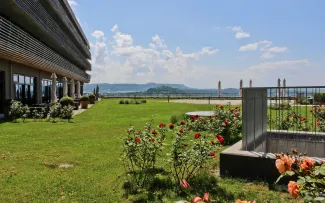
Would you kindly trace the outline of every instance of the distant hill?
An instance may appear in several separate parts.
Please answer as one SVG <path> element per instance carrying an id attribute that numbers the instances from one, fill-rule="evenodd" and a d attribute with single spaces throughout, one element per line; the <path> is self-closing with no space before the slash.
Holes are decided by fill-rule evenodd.
<path id="1" fill-rule="evenodd" d="M 93 89 L 96 88 L 97 85 L 99 86 L 100 93 L 107 93 L 126 92 L 144 92 L 148 90 L 149 88 L 153 88 L 161 86 L 166 86 L 174 88 L 186 90 L 187 89 L 193 89 L 182 84 L 159 84 L 155 83 L 137 84 L 116 84 L 102 83 L 98 83 L 100 84 L 85 84 L 84 87 L 84 92 L 93 92 Z"/>
<path id="2" fill-rule="evenodd" d="M 175 88 L 163 85 L 161 86 L 159 86 L 154 88 L 150 88 L 145 92 L 148 93 L 158 93 L 162 94 L 171 93 L 185 93 L 186 91 L 187 90 L 178 89 L 180 88 Z"/>
<path id="3" fill-rule="evenodd" d="M 98 84 L 100 92 L 101 93 L 117 93 L 140 92 L 145 92 L 158 93 L 156 92 L 163 93 L 201 93 L 208 94 L 217 95 L 218 90 L 216 89 L 203 89 L 191 88 L 186 86 L 182 84 L 159 84 L 155 83 L 137 84 L 115 84 L 103 83 L 99 83 L 97 84 L 85 84 L 84 87 L 84 92 L 93 92 L 93 90 Z M 222 89 L 222 94 L 234 96 L 235 95 L 239 95 L 239 89 L 233 88 L 225 88 L 227 89 Z"/>

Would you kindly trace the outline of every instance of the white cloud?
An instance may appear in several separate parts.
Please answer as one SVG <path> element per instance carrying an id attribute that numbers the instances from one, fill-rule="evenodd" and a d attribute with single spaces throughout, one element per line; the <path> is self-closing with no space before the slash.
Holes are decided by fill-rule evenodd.
<path id="1" fill-rule="evenodd" d="M 152 41 L 154 42 L 157 47 L 161 48 L 165 48 L 168 47 L 164 44 L 164 40 L 162 40 L 158 35 L 156 35 L 152 37 Z"/>
<path id="2" fill-rule="evenodd" d="M 111 30 L 113 34 L 112 39 L 106 39 L 104 32 L 97 30 L 93 32 L 96 42 L 92 44 L 91 49 L 93 57 L 92 63 L 93 67 L 92 76 L 92 82 L 114 82 L 118 83 L 125 82 L 131 83 L 162 82 L 186 83 L 187 79 L 196 67 L 194 61 L 200 60 L 201 56 L 217 54 L 219 50 L 211 47 L 204 47 L 199 51 L 191 53 L 184 53 L 182 49 L 177 47 L 175 51 L 169 50 L 163 39 L 158 35 L 154 35 L 151 42 L 148 47 L 133 44 L 133 39 L 131 35 L 120 32 L 118 27 L 116 24 Z"/>
<path id="3" fill-rule="evenodd" d="M 256 43 L 253 43 L 255 44 L 248 44 L 244 46 L 241 46 L 239 49 L 239 51 L 254 51 L 258 49 L 258 45 L 260 44 Z"/>
<path id="4" fill-rule="evenodd" d="M 272 44 L 272 42 L 267 40 L 264 40 L 262 41 L 250 44 L 245 45 L 240 47 L 239 50 L 240 51 L 255 51 L 259 48 L 261 49 L 259 49 L 262 53 L 260 57 L 260 58 L 265 59 L 270 59 L 275 57 L 275 54 L 273 53 L 283 53 L 289 50 L 288 49 L 287 47 L 270 47 Z"/>
<path id="5" fill-rule="evenodd" d="M 76 6 L 79 4 L 74 0 L 68 0 L 68 4 L 69 3 L 71 7 Z"/>
<path id="6" fill-rule="evenodd" d="M 301 60 L 293 60 L 289 61 L 289 60 L 273 62 L 269 62 L 261 63 L 261 64 L 249 67 L 249 70 L 256 71 L 277 70 L 275 69 L 295 69 L 301 67 L 299 66 L 304 66 L 310 64 L 309 60 L 305 59 Z"/>
<path id="7" fill-rule="evenodd" d="M 104 37 L 104 32 L 99 30 L 95 30 L 91 35 L 97 39 L 99 39 L 103 37 Z"/>
<path id="8" fill-rule="evenodd" d="M 250 37 L 250 34 L 245 32 L 237 32 L 235 36 L 237 39 L 246 38 Z"/>
<path id="9" fill-rule="evenodd" d="M 280 53 L 286 52 L 288 50 L 287 47 L 272 47 L 266 50 L 269 52 Z"/>
<path id="10" fill-rule="evenodd" d="M 226 28 L 231 28 L 232 31 L 236 33 L 235 36 L 236 40 L 237 39 L 247 38 L 250 37 L 250 34 L 246 32 L 243 31 L 242 27 L 238 26 L 234 26 L 232 27 L 228 27 Z"/>

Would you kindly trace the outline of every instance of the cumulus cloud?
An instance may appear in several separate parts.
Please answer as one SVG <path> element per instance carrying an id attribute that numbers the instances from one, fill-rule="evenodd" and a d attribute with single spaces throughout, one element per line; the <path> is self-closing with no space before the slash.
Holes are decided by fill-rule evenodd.
<path id="1" fill-rule="evenodd" d="M 113 82 L 118 83 L 125 82 L 129 83 L 162 82 L 185 83 L 195 68 L 194 62 L 198 60 L 204 55 L 209 56 L 217 54 L 220 50 L 210 47 L 203 47 L 198 52 L 186 53 L 178 46 L 174 51 L 167 48 L 165 41 L 158 35 L 152 36 L 152 41 L 148 47 L 133 44 L 133 37 L 129 34 L 124 33 L 120 31 L 118 25 L 114 25 L 111 31 L 113 35 L 111 39 L 107 39 L 105 32 L 96 29 L 92 34 L 96 42 L 91 42 L 91 49 L 93 57 L 92 63 L 93 67 L 92 76 L 92 82 Z"/>
<path id="2" fill-rule="evenodd" d="M 233 30 L 232 31 L 236 33 L 235 36 L 236 40 L 237 39 L 247 38 L 250 37 L 250 34 L 246 32 L 243 31 L 242 27 L 238 26 L 233 26 L 235 27 L 229 27 Z"/>
<path id="3" fill-rule="evenodd" d="M 260 58 L 265 59 L 270 59 L 275 57 L 275 53 L 283 53 L 289 50 L 288 49 L 287 47 L 271 47 L 271 46 L 273 43 L 272 42 L 267 40 L 264 40 L 262 41 L 250 44 L 245 45 L 240 47 L 239 50 L 240 51 L 255 51 L 259 49 L 261 51 L 261 55 Z"/>
<path id="4" fill-rule="evenodd" d="M 104 32 L 99 30 L 95 30 L 91 35 L 97 39 L 103 38 L 104 36 Z"/>

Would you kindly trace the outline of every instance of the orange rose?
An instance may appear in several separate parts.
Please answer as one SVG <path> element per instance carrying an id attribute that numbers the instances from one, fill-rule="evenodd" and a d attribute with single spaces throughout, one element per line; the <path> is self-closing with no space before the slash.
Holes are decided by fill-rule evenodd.
<path id="1" fill-rule="evenodd" d="M 288 191 L 292 197 L 297 198 L 299 195 L 299 191 L 298 193 L 299 186 L 296 182 L 292 181 L 290 181 L 288 185 Z"/>
<path id="2" fill-rule="evenodd" d="M 309 170 L 313 168 L 314 166 L 314 160 L 311 158 L 307 157 L 300 166 L 301 168 L 305 170 Z"/>
<path id="3" fill-rule="evenodd" d="M 293 164 L 294 160 L 290 157 L 286 155 L 282 156 L 283 155 L 280 155 L 280 159 L 277 159 L 276 162 L 276 166 L 280 173 L 282 173 L 286 171 L 291 170 L 291 165 Z"/>

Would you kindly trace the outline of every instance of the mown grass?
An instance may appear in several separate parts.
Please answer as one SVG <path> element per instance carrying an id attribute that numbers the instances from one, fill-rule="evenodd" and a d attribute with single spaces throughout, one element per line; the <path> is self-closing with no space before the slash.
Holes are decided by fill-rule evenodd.
<path id="1" fill-rule="evenodd" d="M 212 105 L 185 104 L 150 101 L 146 104 L 136 105 L 120 105 L 117 100 L 102 100 L 91 108 L 74 118 L 72 123 L 66 122 L 53 123 L 45 122 L 12 123 L 6 122 L 0 124 L 0 183 L 0 202 L 54 202 L 58 201 L 67 202 L 147 202 L 149 194 L 132 194 L 126 197 L 123 185 L 125 179 L 124 168 L 120 161 L 121 143 L 119 136 L 124 135 L 131 124 L 138 128 L 143 126 L 150 116 L 154 115 L 156 123 L 163 122 L 168 123 L 171 115 L 178 115 L 187 111 L 210 110 Z M 213 184 L 216 191 L 218 202 L 232 202 L 238 199 L 255 199 L 259 202 L 294 202 L 285 191 L 272 190 L 264 183 L 251 183 L 241 180 L 217 178 Z M 161 199 L 155 202 L 172 202 L 180 198 L 170 191 L 166 191 Z M 72 168 L 59 168 L 55 166 L 62 163 L 74 164 Z M 244 166 L 237 170 L 246 170 Z"/>

